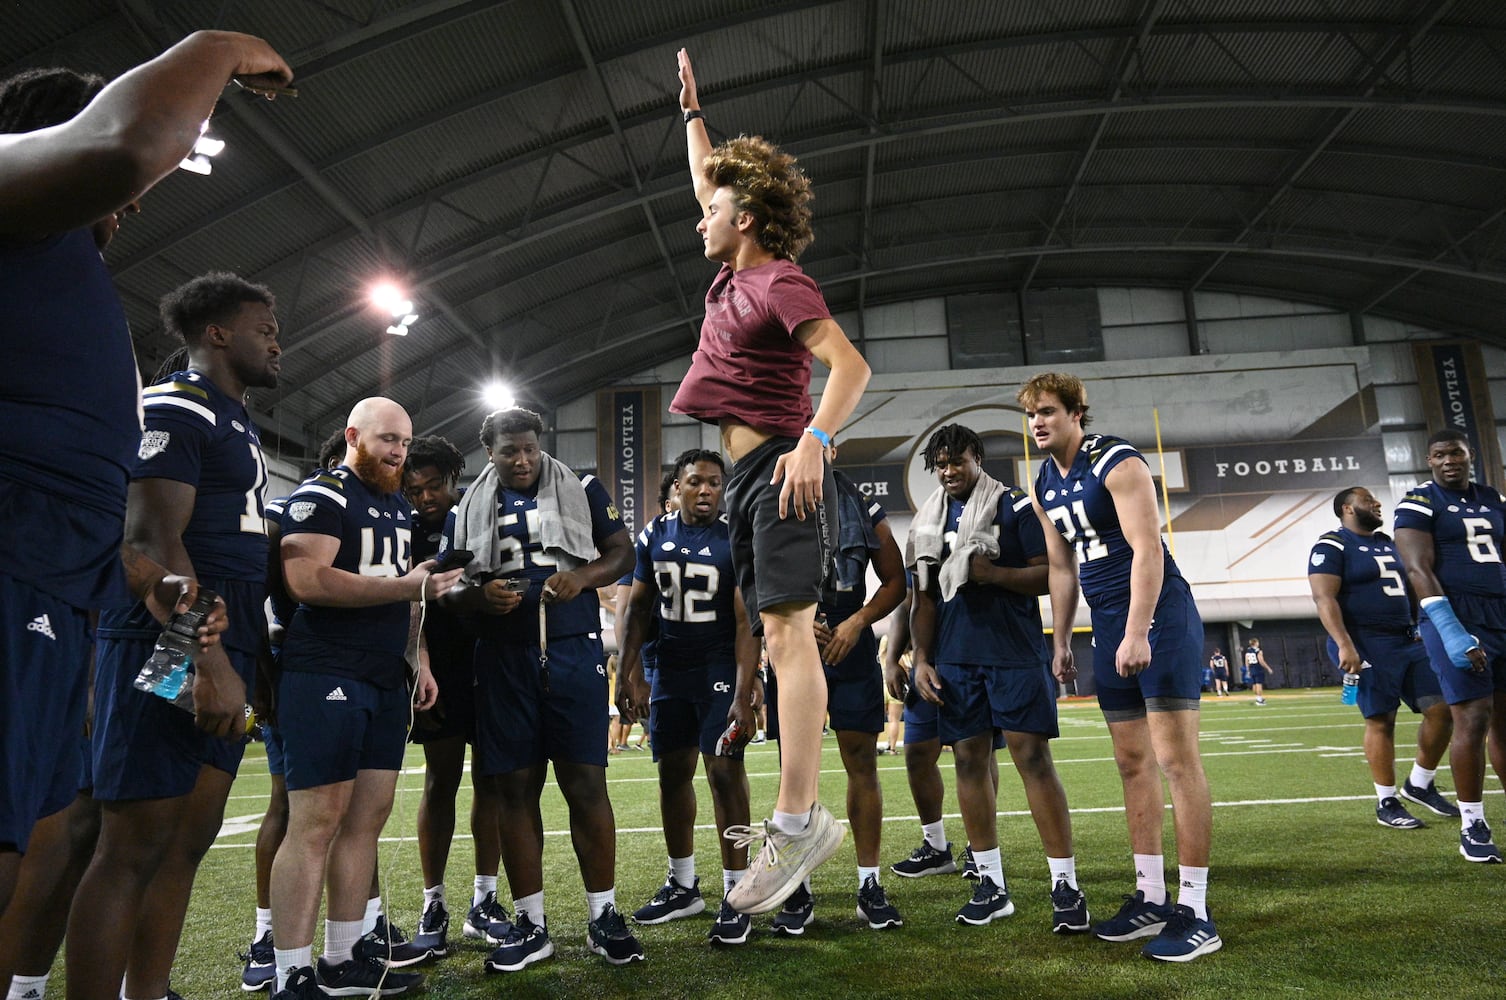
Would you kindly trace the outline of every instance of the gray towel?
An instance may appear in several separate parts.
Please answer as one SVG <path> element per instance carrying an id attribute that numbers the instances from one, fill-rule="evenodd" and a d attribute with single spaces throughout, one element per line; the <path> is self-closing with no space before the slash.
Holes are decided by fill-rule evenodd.
<path id="1" fill-rule="evenodd" d="M 1000 497 L 1004 494 L 1004 486 L 983 470 L 964 508 L 958 527 L 958 542 L 943 566 L 941 556 L 948 511 L 948 496 L 940 486 L 921 504 L 912 521 L 906 546 L 905 563 L 915 575 L 917 589 L 928 589 L 934 573 L 941 588 L 943 601 L 953 599 L 958 588 L 968 580 L 968 562 L 973 554 L 980 551 L 995 559 L 999 552 L 997 540 L 993 537 L 992 524 Z"/>
<path id="2" fill-rule="evenodd" d="M 557 560 L 562 570 L 573 570 L 596 557 L 590 508 L 585 491 L 585 483 L 569 468 L 546 453 L 541 453 L 542 467 L 537 492 L 542 547 Z M 454 548 L 473 551 L 474 558 L 464 571 L 467 580 L 498 570 L 501 562 L 497 516 L 499 476 L 495 465 L 489 464 L 463 496 L 457 508 Z"/>

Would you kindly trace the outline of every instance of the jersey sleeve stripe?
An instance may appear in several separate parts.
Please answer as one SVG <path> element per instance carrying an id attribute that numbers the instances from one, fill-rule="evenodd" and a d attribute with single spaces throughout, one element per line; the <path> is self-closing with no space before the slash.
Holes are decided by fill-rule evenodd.
<path id="1" fill-rule="evenodd" d="M 1012 506 L 1014 512 L 1019 513 L 1026 509 L 1030 508 L 1032 504 L 1031 498 L 1027 495 L 1017 500 Z"/>
<path id="2" fill-rule="evenodd" d="M 597 478 L 592 474 L 583 475 L 581 482 L 583 487 L 589 486 Z"/>
<path id="3" fill-rule="evenodd" d="M 1396 509 L 1398 512 L 1404 510 L 1431 518 L 1435 515 L 1431 507 L 1413 502 L 1404 502 L 1397 504 Z"/>
<path id="4" fill-rule="evenodd" d="M 294 498 L 311 494 L 316 494 L 335 501 L 342 508 L 347 507 L 347 498 L 341 493 L 312 482 L 301 485 L 290 498 L 290 502 Z"/>
<path id="5" fill-rule="evenodd" d="M 143 408 L 152 409 L 162 407 L 172 407 L 182 409 L 200 416 L 212 426 L 216 425 L 217 421 L 215 414 L 211 409 L 196 402 L 178 397 L 158 395 L 143 399 Z"/>
<path id="6" fill-rule="evenodd" d="M 190 383 L 173 381 L 147 387 L 142 390 L 143 397 L 148 397 L 180 392 L 194 395 L 206 401 L 209 397 L 207 391 L 201 387 Z"/>
<path id="7" fill-rule="evenodd" d="M 1095 477 L 1101 477 L 1103 468 L 1110 458 L 1123 451 L 1132 452 L 1134 451 L 1133 447 L 1125 442 L 1112 447 L 1104 453 L 1096 463 L 1092 466 L 1092 472 Z"/>
<path id="8" fill-rule="evenodd" d="M 1328 538 L 1320 538 L 1317 544 L 1330 546 L 1339 550 L 1342 552 L 1344 549 L 1344 545 L 1340 542 L 1334 539 Z"/>

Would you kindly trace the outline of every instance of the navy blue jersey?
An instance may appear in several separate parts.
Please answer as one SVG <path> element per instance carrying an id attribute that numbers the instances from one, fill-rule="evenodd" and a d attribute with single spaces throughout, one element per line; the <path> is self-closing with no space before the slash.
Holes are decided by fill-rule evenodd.
<path id="1" fill-rule="evenodd" d="M 867 570 L 878 547 L 877 526 L 888 518 L 882 504 L 864 495 L 846 475 L 834 470 L 833 477 L 842 495 L 839 499 L 838 545 L 833 555 L 833 572 L 828 579 L 831 589 L 824 591 L 820 610 L 827 614 L 831 624 L 835 625 L 860 610 L 867 602 Z"/>
<path id="2" fill-rule="evenodd" d="M 1116 465 L 1128 459 L 1144 462 L 1143 456 L 1127 441 L 1101 434 L 1087 434 L 1067 473 L 1063 475 L 1052 458 L 1043 461 L 1036 483 L 1036 496 L 1047 516 L 1076 553 L 1082 593 L 1091 607 L 1106 602 L 1106 607 L 1127 606 L 1133 550 L 1123 534 L 1114 500 L 1104 481 Z M 1165 578 L 1177 577 L 1181 574 L 1162 541 Z"/>
<path id="3" fill-rule="evenodd" d="M 145 426 L 132 479 L 167 479 L 191 485 L 197 489 L 192 514 L 183 534 L 183 543 L 197 574 L 260 582 L 265 576 L 267 552 L 263 503 L 267 474 L 257 431 L 242 400 L 231 399 L 199 371 L 181 371 L 143 391 Z"/>
<path id="4" fill-rule="evenodd" d="M 332 564 L 335 569 L 370 577 L 396 577 L 404 575 L 410 566 L 411 532 L 410 507 L 399 493 L 376 494 L 344 464 L 333 471 L 314 474 L 289 496 L 282 524 L 282 538 L 308 533 L 340 538 L 340 546 Z M 341 674 L 339 663 L 311 663 L 295 654 L 298 639 L 306 635 L 333 646 L 402 657 L 407 649 L 410 601 L 399 601 L 368 607 L 319 607 L 300 602 L 288 626 L 284 647 L 284 669 Z"/>
<path id="5" fill-rule="evenodd" d="M 1342 527 L 1321 536 L 1313 548 L 1309 560 L 1308 574 L 1331 574 L 1342 578 L 1337 599 L 1347 630 L 1406 632 L 1413 626 L 1411 604 L 1400 559 L 1390 537 L 1379 531 L 1366 537 Z"/>
<path id="6" fill-rule="evenodd" d="M 539 608 L 543 582 L 561 569 L 555 557 L 543 549 L 536 483 L 533 491 L 521 492 L 499 487 L 498 492 L 499 574 L 531 581 L 520 605 L 508 615 L 480 615 L 475 622 L 478 631 L 495 641 L 537 644 Z M 599 600 L 595 590 L 588 587 L 571 602 L 550 604 L 547 608 L 547 633 L 550 638 L 598 633 L 600 626 Z M 620 515 L 603 485 L 594 475 L 581 478 L 592 517 L 592 537 L 599 550 L 606 538 L 626 529 Z M 440 555 L 454 547 L 456 511 L 451 511 L 447 518 Z"/>
<path id="7" fill-rule="evenodd" d="M 932 652 L 933 663 L 970 664 L 1039 668 L 1048 660 L 1038 599 L 992 585 L 964 583 L 951 600 L 938 603 L 937 635 Z M 1001 495 L 990 527 L 1000 546 L 1000 556 L 992 561 L 996 566 L 1024 568 L 1031 558 L 1046 555 L 1044 534 L 1026 493 L 1017 487 L 1011 487 Z M 957 539 L 958 526 L 966 503 L 948 499 L 947 531 L 943 535 L 942 560 L 948 558 Z"/>
<path id="8" fill-rule="evenodd" d="M 274 581 L 269 579 L 267 589 L 267 595 L 271 610 L 273 622 L 284 627 L 291 621 L 298 605 L 287 591 L 286 586 L 279 571 Z M 277 522 L 280 532 L 285 516 L 288 497 L 281 497 L 267 501 L 264 507 L 264 518 Z"/>
<path id="9" fill-rule="evenodd" d="M 1396 529 L 1411 528 L 1432 534 L 1434 542 L 1434 572 L 1446 596 L 1466 594 L 1500 600 L 1506 593 L 1506 567 L 1502 563 L 1503 532 L 1506 528 L 1506 506 L 1500 493 L 1486 485 L 1470 483 L 1465 491 L 1450 491 L 1430 480 L 1414 488 L 1396 505 L 1394 523 Z"/>
<path id="10" fill-rule="evenodd" d="M 657 659 L 658 617 L 654 616 L 648 624 L 645 636 L 640 645 L 640 660 L 646 672 L 656 667 Z M 616 622 L 618 649 L 626 639 L 626 620 Z M 617 586 L 631 587 L 634 581 L 635 571 L 631 570 L 617 581 Z"/>
<path id="11" fill-rule="evenodd" d="M 635 579 L 654 584 L 657 589 L 656 615 L 659 631 L 656 649 L 657 667 L 665 671 L 704 667 L 709 659 L 733 657 L 737 630 L 734 603 L 736 580 L 732 563 L 727 516 L 723 514 L 706 526 L 689 526 L 676 512 L 659 516 L 643 529 L 637 540 Z"/>
<path id="12" fill-rule="evenodd" d="M 120 561 L 129 470 L 139 444 L 138 379 L 130 334 L 121 304 L 88 228 L 20 246 L 0 244 L 0 325 L 7 354 L 0 368 L 0 545 L 0 571 L 82 609 L 131 604 Z"/>

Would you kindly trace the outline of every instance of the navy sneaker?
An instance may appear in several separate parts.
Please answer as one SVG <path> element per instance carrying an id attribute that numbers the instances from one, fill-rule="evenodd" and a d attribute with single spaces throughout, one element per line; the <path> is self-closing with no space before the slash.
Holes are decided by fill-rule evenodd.
<path id="1" fill-rule="evenodd" d="M 1467 861 L 1482 863 L 1502 863 L 1502 855 L 1493 843 L 1491 830 L 1484 820 L 1475 820 L 1469 827 L 1462 830 L 1460 838 L 1460 853 Z"/>
<path id="2" fill-rule="evenodd" d="M 888 901 L 883 888 L 871 874 L 864 881 L 858 893 L 856 914 L 859 918 L 867 921 L 869 928 L 877 930 L 902 926 L 903 920 L 898 910 Z"/>
<path id="3" fill-rule="evenodd" d="M 515 921 L 509 922 L 509 929 L 494 952 L 485 960 L 484 969 L 489 972 L 509 972 L 518 971 L 535 962 L 548 958 L 554 954 L 554 947 L 548 935 L 546 925 L 535 925 L 526 914 L 519 913 Z"/>
<path id="4" fill-rule="evenodd" d="M 781 908 L 773 917 L 772 928 L 775 933 L 790 936 L 801 936 L 813 918 L 813 898 L 802 882 L 786 899 Z"/>
<path id="5" fill-rule="evenodd" d="M 604 957 L 611 965 L 624 965 L 645 959 L 644 948 L 627 927 L 624 918 L 608 903 L 600 916 L 588 923 L 587 946 L 589 950 Z"/>
<path id="6" fill-rule="evenodd" d="M 1409 814 L 1397 797 L 1388 797 L 1379 801 L 1376 810 L 1376 818 L 1378 823 L 1385 827 L 1399 829 L 1419 829 L 1425 826 L 1424 822 Z"/>
<path id="7" fill-rule="evenodd" d="M 1158 935 L 1141 949 L 1141 954 L 1148 958 L 1171 962 L 1188 962 L 1202 955 L 1218 951 L 1223 945 L 1211 919 L 1199 919 L 1191 907 L 1178 904 Z"/>
<path id="8" fill-rule="evenodd" d="M 956 922 L 979 926 L 985 925 L 996 919 L 1008 917 L 1016 911 L 1008 892 L 1007 885 L 997 885 L 990 876 L 980 875 L 971 900 L 956 914 Z"/>
<path id="9" fill-rule="evenodd" d="M 636 923 L 654 925 L 699 914 L 705 910 L 705 903 L 699 888 L 699 878 L 694 879 L 690 886 L 681 886 L 671 874 L 649 902 L 635 911 L 632 916 Z"/>
<path id="10" fill-rule="evenodd" d="M 441 900 L 435 899 L 425 910 L 420 920 L 413 942 L 414 946 L 427 949 L 432 957 L 437 958 L 447 956 L 447 936 L 449 924 L 448 911 Z"/>
<path id="11" fill-rule="evenodd" d="M 389 924 L 385 916 L 379 914 L 373 931 L 367 936 L 373 939 L 379 949 L 372 949 L 378 953 L 390 968 L 403 968 L 415 965 L 434 957 L 430 949 L 419 946 L 408 940 L 406 934 L 397 925 Z"/>
<path id="12" fill-rule="evenodd" d="M 1430 782 L 1424 787 L 1417 786 L 1408 778 L 1398 790 L 1401 797 L 1421 805 L 1438 815 L 1455 818 L 1460 817 L 1460 810 L 1446 799 L 1438 790 L 1435 782 Z"/>
<path id="13" fill-rule="evenodd" d="M 1081 889 L 1072 887 L 1063 879 L 1059 879 L 1050 894 L 1053 908 L 1052 931 L 1058 934 L 1072 934 L 1086 932 L 1091 928 L 1090 917 L 1085 895 Z"/>
<path id="14" fill-rule="evenodd" d="M 497 899 L 495 892 L 488 892 L 481 902 L 474 905 L 469 912 L 463 927 L 463 937 L 483 940 L 494 946 L 499 945 L 512 926 L 505 908 Z"/>
<path id="15" fill-rule="evenodd" d="M 275 993 L 272 1000 L 323 1000 L 327 995 L 320 989 L 313 967 L 302 967 L 294 970 L 289 977 L 283 990 Z"/>
<path id="16" fill-rule="evenodd" d="M 714 944 L 733 945 L 742 944 L 747 941 L 751 927 L 751 917 L 735 910 L 723 899 L 716 918 L 708 934 L 709 941 Z"/>
<path id="17" fill-rule="evenodd" d="M 268 930 L 258 939 L 252 942 L 247 953 L 241 954 L 240 957 L 245 963 L 240 987 L 245 991 L 252 992 L 264 989 L 272 989 L 275 983 L 276 969 L 272 932 Z"/>
<path id="18" fill-rule="evenodd" d="M 961 873 L 964 878 L 975 881 L 979 879 L 979 872 L 970 845 L 966 845 L 962 857 L 962 864 Z"/>
<path id="19" fill-rule="evenodd" d="M 1143 890 L 1137 890 L 1133 895 L 1124 897 L 1124 903 L 1114 917 L 1098 924 L 1092 928 L 1094 935 L 1103 940 L 1121 942 L 1158 935 L 1173 914 L 1173 907 L 1169 902 L 1161 904 L 1151 904 L 1146 902 Z"/>
<path id="20" fill-rule="evenodd" d="M 355 942 L 352 959 L 337 965 L 330 964 L 322 957 L 316 961 L 316 975 L 319 987 L 326 996 L 397 996 L 421 985 L 423 981 L 422 975 L 394 971 L 386 962 L 387 942 L 375 936 L 373 931 Z"/>
<path id="21" fill-rule="evenodd" d="M 914 878 L 956 872 L 957 868 L 950 842 L 941 851 L 933 847 L 926 841 L 922 841 L 921 845 L 915 849 L 909 857 L 890 866 L 891 871 L 897 875 L 909 878 Z"/>

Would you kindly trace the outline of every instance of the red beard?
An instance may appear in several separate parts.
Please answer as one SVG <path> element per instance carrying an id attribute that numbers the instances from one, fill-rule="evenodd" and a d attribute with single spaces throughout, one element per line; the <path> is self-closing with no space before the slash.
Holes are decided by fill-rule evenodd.
<path id="1" fill-rule="evenodd" d="M 351 468 L 362 482 L 380 494 L 396 493 L 401 489 L 402 467 L 394 468 L 386 465 L 377 457 L 365 449 L 358 441 L 355 446 L 356 452 Z"/>

